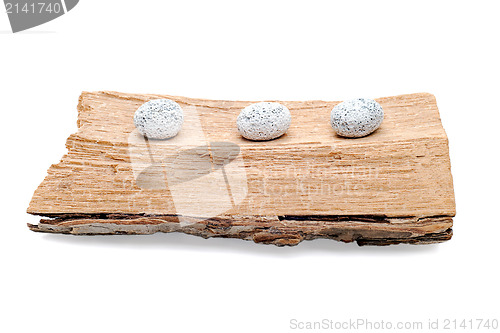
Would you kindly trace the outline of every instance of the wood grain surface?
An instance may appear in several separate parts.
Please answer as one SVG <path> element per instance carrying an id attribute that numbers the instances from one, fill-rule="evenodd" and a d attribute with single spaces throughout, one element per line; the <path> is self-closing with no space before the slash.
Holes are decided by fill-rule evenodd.
<path id="1" fill-rule="evenodd" d="M 450 239 L 455 206 L 447 137 L 442 125 L 434 96 L 424 93 L 382 98 L 377 99 L 385 111 L 384 123 L 376 132 L 364 138 L 346 139 L 335 135 L 329 123 L 330 110 L 339 102 L 313 101 L 280 101 L 290 109 L 293 121 L 287 134 L 275 140 L 263 142 L 250 141 L 241 137 L 236 128 L 236 118 L 240 110 L 252 102 L 206 100 L 164 95 L 144 95 L 113 92 L 83 92 L 78 103 L 78 132 L 69 137 L 66 144 L 68 152 L 59 163 L 51 166 L 45 179 L 35 192 L 27 213 L 51 217 L 29 227 L 35 231 L 80 234 L 143 234 L 178 231 L 205 237 L 232 237 L 279 245 L 294 245 L 303 240 L 329 238 L 347 242 L 356 241 L 360 244 L 432 243 Z M 136 109 L 147 100 L 169 97 L 179 103 L 185 112 L 185 122 L 178 136 L 169 140 L 146 140 L 134 130 L 133 115 Z M 217 163 L 218 157 L 229 154 L 234 154 L 228 160 Z M 221 147 L 224 151 L 221 156 L 216 149 Z"/>

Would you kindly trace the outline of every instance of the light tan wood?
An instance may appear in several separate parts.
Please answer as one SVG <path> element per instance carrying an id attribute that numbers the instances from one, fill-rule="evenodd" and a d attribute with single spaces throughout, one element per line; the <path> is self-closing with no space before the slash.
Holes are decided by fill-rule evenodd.
<path id="1" fill-rule="evenodd" d="M 447 138 L 441 123 L 435 99 L 432 95 L 423 93 L 376 99 L 384 107 L 385 117 L 382 127 L 370 136 L 357 139 L 347 139 L 336 136 L 328 123 L 330 111 L 338 102 L 312 101 L 281 102 L 292 112 L 292 124 L 286 135 L 273 141 L 261 142 L 248 141 L 238 134 L 235 123 L 240 109 L 253 102 L 205 100 L 163 95 L 143 95 L 112 92 L 83 92 L 79 101 L 78 131 L 67 139 L 68 154 L 49 169 L 47 176 L 35 193 L 28 209 L 31 214 L 55 217 L 65 216 L 66 220 L 45 221 L 31 229 L 38 231 L 69 232 L 66 224 L 73 225 L 71 233 L 86 234 L 94 232 L 79 232 L 74 230 L 98 230 L 92 227 L 95 223 L 113 225 L 114 233 L 123 233 L 119 226 L 128 221 L 127 233 L 144 233 L 144 219 L 136 216 L 143 215 L 152 219 L 178 214 L 177 205 L 193 203 L 193 198 L 212 191 L 204 186 L 180 193 L 173 199 L 168 184 L 159 189 L 146 189 L 137 185 L 138 165 L 164 160 L 166 164 L 187 149 L 214 142 L 231 142 L 239 147 L 246 188 L 243 197 L 219 215 L 237 225 L 241 223 L 254 231 L 242 238 L 256 240 L 256 221 L 262 218 L 287 222 L 287 230 L 279 232 L 297 235 L 299 240 L 327 236 L 323 228 L 350 230 L 358 228 L 365 231 L 351 237 L 328 237 L 349 241 L 365 239 L 359 243 L 373 243 L 367 235 L 378 229 L 399 228 L 404 236 L 392 237 L 390 233 L 381 233 L 379 239 L 397 239 L 394 243 L 426 236 L 420 242 L 439 241 L 451 238 L 451 217 L 456 214 Z M 145 142 L 134 132 L 133 113 L 143 102 L 156 98 L 169 98 L 178 102 L 184 109 L 199 115 L 202 135 L 195 140 L 189 126 L 185 124 L 177 137 L 166 142 L 151 141 Z M 173 230 L 187 232 L 196 226 L 207 226 L 207 219 L 185 226 L 148 228 L 157 231 Z M 365 221 L 361 228 L 356 225 L 358 216 L 387 217 L 382 222 Z M 96 214 L 118 214 L 120 218 L 107 217 L 104 221 L 95 222 Z M 309 224 L 317 226 L 322 232 L 307 230 Z M 227 229 L 225 237 L 239 234 Z M 316 217 L 322 217 L 322 223 L 312 223 Z M 345 218 L 341 225 L 334 220 L 339 217 Z M 290 216 L 304 217 L 300 223 Z M 87 228 L 75 227 L 87 221 Z M 437 223 L 431 232 L 427 224 Z M 421 233 L 407 231 L 412 226 Z M 241 220 L 240 215 L 253 217 Z M 211 204 L 218 205 L 216 196 Z M 206 237 L 211 233 L 199 232 Z M 441 216 L 446 218 L 444 225 Z"/>

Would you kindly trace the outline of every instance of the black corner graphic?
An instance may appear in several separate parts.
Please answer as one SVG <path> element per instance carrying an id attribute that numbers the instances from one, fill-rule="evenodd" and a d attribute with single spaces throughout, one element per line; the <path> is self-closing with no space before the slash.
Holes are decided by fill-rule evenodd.
<path id="1" fill-rule="evenodd" d="M 72 9 L 78 4 L 79 0 L 4 0 L 5 7 L 10 23 L 12 30 L 14 33 L 35 27 L 50 21 L 63 15 Z"/>

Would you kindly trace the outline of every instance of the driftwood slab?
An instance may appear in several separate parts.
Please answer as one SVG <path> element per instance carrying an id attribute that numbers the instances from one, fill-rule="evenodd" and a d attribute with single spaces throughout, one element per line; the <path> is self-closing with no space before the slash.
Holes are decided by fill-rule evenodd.
<path id="1" fill-rule="evenodd" d="M 37 225 L 27 225 L 34 231 L 83 235 L 112 234 L 149 234 L 157 232 L 181 232 L 206 237 L 231 237 L 278 245 L 295 245 L 304 240 L 327 238 L 348 242 L 378 245 L 405 243 L 424 244 L 450 240 L 455 206 L 447 137 L 442 125 L 434 96 L 423 93 L 376 99 L 384 108 L 385 118 L 381 127 L 372 135 L 357 139 L 347 139 L 336 136 L 329 124 L 330 111 L 338 102 L 312 101 L 281 102 L 292 112 L 292 125 L 285 136 L 272 141 L 262 142 L 247 141 L 236 130 L 236 118 L 240 110 L 252 102 L 206 100 L 164 95 L 144 95 L 113 92 L 83 92 L 78 107 L 78 132 L 69 137 L 66 144 L 68 152 L 59 163 L 51 166 L 45 179 L 35 192 L 27 213 L 46 217 Z M 146 140 L 134 130 L 133 115 L 136 109 L 147 100 L 169 97 L 179 103 L 185 112 L 185 122 L 178 136 L 169 140 Z"/>

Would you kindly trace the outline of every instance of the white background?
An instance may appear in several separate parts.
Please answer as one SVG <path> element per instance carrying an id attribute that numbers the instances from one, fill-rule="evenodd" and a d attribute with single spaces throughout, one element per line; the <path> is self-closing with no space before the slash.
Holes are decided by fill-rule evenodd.
<path id="1" fill-rule="evenodd" d="M 11 34 L 6 13 L 0 13 L 0 95 L 2 159 L 0 246 L 0 332 L 289 332 L 292 318 L 302 321 L 365 319 L 376 321 L 408 321 L 435 319 L 499 319 L 499 262 L 498 171 L 500 60 L 499 1 L 153 1 L 83 0 L 65 16 L 23 33 Z M 326 240 L 306 242 L 291 248 L 258 245 L 240 240 L 214 239 L 207 240 L 180 234 L 160 234 L 149 236 L 82 237 L 33 233 L 25 225 L 39 220 L 25 212 L 32 195 L 52 163 L 57 163 L 65 152 L 65 139 L 76 130 L 77 99 L 82 90 L 111 90 L 142 93 L 161 93 L 213 99 L 342 100 L 357 97 L 378 97 L 417 92 L 435 93 L 449 139 L 457 207 L 453 239 L 445 244 L 425 246 L 363 247 Z"/>

